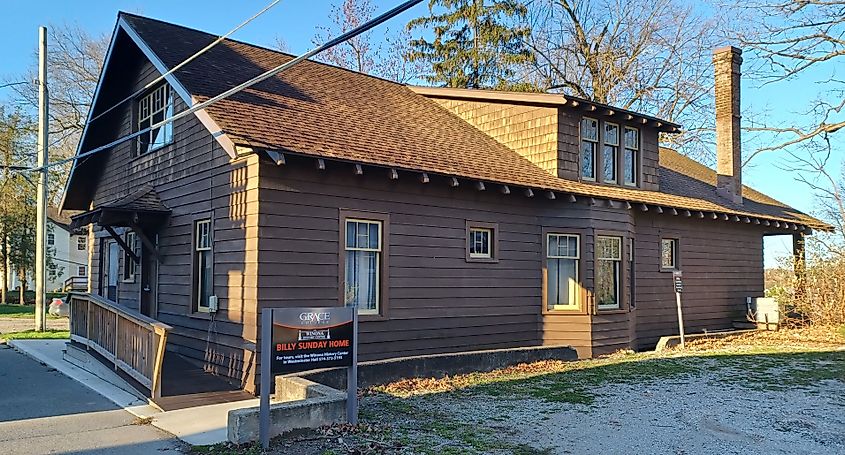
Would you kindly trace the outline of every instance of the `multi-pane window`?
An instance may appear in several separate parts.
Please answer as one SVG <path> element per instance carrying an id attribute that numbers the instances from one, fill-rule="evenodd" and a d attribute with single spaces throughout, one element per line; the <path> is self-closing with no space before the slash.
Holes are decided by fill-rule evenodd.
<path id="1" fill-rule="evenodd" d="M 47 244 L 48 246 L 52 246 L 55 245 L 55 237 L 54 233 L 48 233 L 47 236 Z"/>
<path id="2" fill-rule="evenodd" d="M 634 240 L 632 237 L 629 241 L 628 255 L 629 273 L 629 279 L 630 307 L 635 309 L 636 303 L 636 289 L 635 256 L 635 247 Z"/>
<path id="3" fill-rule="evenodd" d="M 469 254 L 470 258 L 479 259 L 487 259 L 492 258 L 492 240 L 493 234 L 492 229 L 484 228 L 470 228 L 469 235 Z"/>
<path id="4" fill-rule="evenodd" d="M 619 126 L 612 123 L 604 123 L 604 130 L 602 156 L 602 178 L 604 182 L 613 183 L 617 182 L 617 160 L 619 145 Z"/>
<path id="5" fill-rule="evenodd" d="M 209 312 L 209 302 L 212 295 L 212 243 L 211 220 L 206 219 L 195 222 L 193 262 L 194 278 L 193 288 L 194 302 L 198 312 Z"/>
<path id="6" fill-rule="evenodd" d="M 547 234 L 547 273 L 546 304 L 548 310 L 555 310 L 578 309 L 579 305 L 578 293 L 580 288 L 578 272 L 580 255 L 579 236 L 567 234 Z"/>
<path id="7" fill-rule="evenodd" d="M 626 127 L 624 135 L 623 182 L 625 185 L 636 186 L 638 177 L 637 173 L 639 156 L 639 130 L 634 128 Z"/>
<path id="8" fill-rule="evenodd" d="M 666 269 L 678 269 L 678 239 L 661 239 L 661 268 Z"/>
<path id="9" fill-rule="evenodd" d="M 345 225 L 345 252 L 344 299 L 346 306 L 356 306 L 360 314 L 379 314 L 380 286 L 380 267 L 382 247 L 382 225 L 381 221 L 347 219 Z"/>
<path id="10" fill-rule="evenodd" d="M 596 159 L 599 137 L 599 125 L 597 120 L 589 118 L 584 118 L 581 123 L 581 175 L 584 180 L 595 180 L 596 176 Z"/>
<path id="11" fill-rule="evenodd" d="M 78 271 L 77 276 L 82 277 L 86 277 L 87 275 L 87 267 L 85 266 L 78 266 Z"/>
<path id="12" fill-rule="evenodd" d="M 123 258 L 124 265 L 123 270 L 123 275 L 122 277 L 123 281 L 134 281 L 138 265 L 128 252 L 124 251 Z M 124 241 L 135 255 L 135 257 L 140 258 L 140 252 L 136 232 L 128 232 L 124 234 Z"/>
<path id="13" fill-rule="evenodd" d="M 137 109 L 137 131 L 142 131 L 155 125 L 173 116 L 174 108 L 173 93 L 168 84 L 162 84 L 143 97 L 138 100 Z M 143 154 L 157 149 L 172 142 L 173 138 L 173 126 L 171 121 L 143 133 L 138 138 L 138 153 Z"/>
<path id="14" fill-rule="evenodd" d="M 601 236 L 597 236 L 595 245 L 597 257 L 595 268 L 595 292 L 598 309 L 616 309 L 620 308 L 620 292 L 621 272 L 622 250 L 622 237 Z"/>
<path id="15" fill-rule="evenodd" d="M 79 236 L 78 238 L 77 236 L 77 250 L 80 251 L 85 251 L 87 248 L 87 237 L 83 236 Z"/>

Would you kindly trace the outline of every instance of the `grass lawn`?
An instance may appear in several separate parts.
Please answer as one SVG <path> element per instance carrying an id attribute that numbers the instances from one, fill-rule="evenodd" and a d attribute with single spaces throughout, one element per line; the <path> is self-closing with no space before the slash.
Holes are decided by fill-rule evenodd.
<path id="1" fill-rule="evenodd" d="M 660 408 L 661 399 L 644 406 L 643 397 L 662 396 L 664 402 L 677 400 L 695 409 L 701 399 L 714 401 L 705 407 L 714 413 L 689 412 L 698 420 L 703 414 L 731 425 L 749 411 L 768 416 L 787 415 L 792 406 L 820 409 L 821 414 L 807 417 L 818 440 L 824 437 L 831 410 L 822 400 L 841 390 L 845 394 L 845 328 L 834 327 L 816 330 L 768 332 L 688 343 L 687 349 L 645 353 L 622 352 L 603 358 L 571 362 L 547 361 L 519 365 L 490 372 L 435 378 L 409 379 L 365 390 L 360 406 L 359 426 L 338 425 L 274 439 L 270 453 L 305 455 L 378 454 L 508 454 L 528 455 L 606 451 L 608 447 L 568 447 L 568 443 L 603 437 L 580 434 L 608 430 L 608 424 L 623 425 L 621 415 L 637 416 L 624 422 L 628 431 L 606 433 L 644 435 L 690 431 L 686 438 L 701 437 L 706 448 L 721 442 L 693 425 L 678 423 L 673 416 L 657 425 L 672 427 L 674 431 L 650 432 L 651 423 L 673 413 Z M 751 436 L 761 436 L 777 448 L 777 438 L 782 434 L 786 441 L 813 439 L 799 434 L 801 422 L 770 422 Z M 236 447 L 226 444 L 194 448 L 194 453 L 217 454 L 260 454 L 256 445 Z M 540 438 L 580 420 L 591 421 L 570 433 L 556 434 L 540 443 L 525 438 L 522 433 L 536 428 Z M 640 436 L 631 440 L 606 442 L 616 449 L 635 446 Z M 833 440 L 823 440 L 823 444 L 837 444 L 838 432 L 828 431 Z M 740 443 L 727 451 L 741 451 L 754 448 Z M 677 388 L 682 391 L 668 399 L 661 393 Z M 795 404 L 796 396 L 821 401 Z M 815 447 L 791 447 L 791 451 L 812 452 Z M 732 403 L 737 405 L 726 412 L 721 410 Z"/>
<path id="2" fill-rule="evenodd" d="M 0 318 L 16 318 L 27 319 L 34 318 L 35 310 L 35 305 L 4 304 L 0 304 Z M 47 313 L 47 318 L 54 318 L 56 317 Z"/>
<path id="3" fill-rule="evenodd" d="M 0 334 L 0 338 L 8 340 L 17 339 L 69 339 L 69 331 L 65 330 L 47 330 L 43 332 L 37 332 L 33 330 L 26 330 L 26 331 L 6 333 L 4 334 Z"/>

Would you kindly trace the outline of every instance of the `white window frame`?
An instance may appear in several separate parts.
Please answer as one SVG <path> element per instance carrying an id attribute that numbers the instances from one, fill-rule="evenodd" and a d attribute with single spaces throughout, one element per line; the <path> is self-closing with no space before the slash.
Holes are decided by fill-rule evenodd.
<path id="1" fill-rule="evenodd" d="M 377 253 L 376 257 L 375 292 L 375 308 L 373 309 L 358 307 L 358 314 L 363 315 L 379 315 L 381 310 L 381 299 L 382 271 L 383 235 L 384 223 L 380 220 L 375 220 L 359 218 L 345 218 L 343 223 L 344 233 L 343 232 L 345 253 L 344 262 L 340 266 L 345 268 L 347 256 L 349 251 L 354 251 L 373 252 Z M 349 247 L 348 242 L 347 235 L 349 223 L 364 223 L 368 225 L 374 224 L 378 226 L 378 235 L 377 248 Z M 344 274 L 344 289 L 341 291 L 345 293 L 348 286 L 349 277 Z"/>
<path id="2" fill-rule="evenodd" d="M 124 265 L 124 269 L 121 273 L 121 282 L 135 282 L 138 264 L 136 264 L 129 254 L 123 251 Z M 129 231 L 124 234 L 124 242 L 140 259 L 140 255 L 138 249 L 138 240 L 137 235 L 134 231 Z"/>
<path id="3" fill-rule="evenodd" d="M 157 114 L 162 114 L 162 118 L 159 122 L 174 115 L 174 92 L 167 83 L 163 83 L 137 100 L 137 118 L 136 126 L 138 132 L 156 123 L 153 119 Z M 137 152 L 139 156 L 153 152 L 166 146 L 173 142 L 173 123 L 169 122 L 157 128 L 158 134 L 163 139 L 159 142 L 151 142 L 147 144 L 143 143 L 141 139 L 143 137 L 151 138 L 151 133 L 156 131 L 156 129 L 140 135 L 137 139 Z M 150 123 L 145 126 L 141 126 L 147 121 Z M 159 105 L 156 108 L 157 100 Z M 146 146 L 146 150 L 142 149 Z"/>
<path id="4" fill-rule="evenodd" d="M 660 266 L 661 270 L 678 270 L 679 248 L 679 240 L 676 238 L 667 237 L 665 238 L 661 238 L 660 243 Z M 672 252 L 672 264 L 669 266 L 665 265 L 663 261 L 664 257 L 664 250 L 665 242 L 669 242 L 671 244 Z"/>
<path id="5" fill-rule="evenodd" d="M 640 149 L 640 144 L 641 140 L 640 135 L 640 129 L 626 126 L 624 132 L 632 131 L 636 133 L 636 144 L 630 147 L 626 140 L 626 134 L 623 133 L 622 140 L 623 147 L 622 166 L 622 176 L 621 176 L 623 185 L 635 187 L 639 185 L 639 171 Z M 632 173 L 633 177 L 633 181 L 627 181 L 625 176 L 626 172 L 627 158 L 626 156 L 628 151 L 632 152 L 634 158 Z"/>
<path id="6" fill-rule="evenodd" d="M 546 243 L 545 247 L 546 261 L 546 288 L 544 291 L 547 300 L 548 298 L 548 289 L 550 277 L 548 275 L 548 264 L 549 260 L 566 259 L 575 260 L 575 278 L 576 288 L 574 291 L 567 288 L 566 292 L 571 293 L 571 305 L 561 305 L 555 304 L 550 307 L 548 300 L 544 304 L 547 311 L 578 310 L 581 308 L 580 288 L 581 244 L 581 236 L 577 234 L 551 232 L 546 234 Z M 567 238 L 565 239 L 575 238 L 577 250 L 575 255 L 553 255 L 549 250 L 552 237 L 558 237 L 558 246 L 561 238 Z"/>
<path id="7" fill-rule="evenodd" d="M 579 175 L 582 180 L 592 181 L 596 181 L 598 177 L 597 155 L 600 143 L 601 129 L 601 123 L 596 119 L 588 117 L 582 117 L 579 127 Z M 593 145 L 592 150 L 592 177 L 585 176 L 583 170 L 584 157 L 583 155 L 584 151 L 583 142 L 587 142 Z M 584 125 L 588 120 L 596 123 L 596 137 L 593 139 L 589 139 L 585 137 L 585 130 Z"/>
<path id="8" fill-rule="evenodd" d="M 493 238 L 494 232 L 492 228 L 478 227 L 470 227 L 469 230 L 470 235 L 469 242 L 469 257 L 473 259 L 493 259 Z M 474 236 L 475 233 L 487 233 L 487 237 L 486 246 L 487 252 L 483 253 L 473 252 L 473 249 L 476 244 L 476 240 Z"/>
<path id="9" fill-rule="evenodd" d="M 608 122 L 603 122 L 600 130 L 602 134 L 602 147 L 600 152 L 601 156 L 601 182 L 615 184 L 619 181 L 619 150 L 621 129 L 619 124 Z M 605 147 L 612 147 L 613 157 L 613 168 L 612 166 L 613 179 L 606 179 L 605 170 Z M 616 143 L 607 142 L 607 127 L 611 127 L 616 129 Z"/>
<path id="10" fill-rule="evenodd" d="M 616 304 L 601 304 L 596 301 L 596 308 L 599 310 L 617 310 L 622 308 L 622 295 L 623 273 L 622 269 L 623 257 L 624 240 L 621 236 L 607 235 L 596 235 L 596 261 L 611 261 L 615 262 L 616 271 L 617 277 L 615 285 Z M 619 248 L 618 247 L 619 257 L 601 257 L 598 245 L 600 239 L 611 239 L 618 242 Z M 598 275 L 596 272 L 595 277 L 596 283 L 598 280 Z M 598 289 L 597 282 L 594 288 Z"/>
<path id="11" fill-rule="evenodd" d="M 196 312 L 203 313 L 210 313 L 210 305 L 208 301 L 202 302 L 202 292 L 201 288 L 203 267 L 198 263 L 199 252 L 212 251 L 213 238 L 212 237 L 212 227 L 210 218 L 196 220 L 194 223 L 194 238 L 192 256 L 192 267 L 195 272 L 193 277 L 192 290 L 197 295 L 193 296 L 196 306 Z M 213 288 L 213 277 L 210 281 L 213 289 L 209 289 L 209 296 L 214 295 Z M 209 261 L 213 261 L 213 251 L 209 256 Z M 205 229 L 205 235 L 203 235 L 203 229 Z M 206 240 L 201 245 L 204 238 Z M 209 273 L 213 274 L 213 270 Z"/>

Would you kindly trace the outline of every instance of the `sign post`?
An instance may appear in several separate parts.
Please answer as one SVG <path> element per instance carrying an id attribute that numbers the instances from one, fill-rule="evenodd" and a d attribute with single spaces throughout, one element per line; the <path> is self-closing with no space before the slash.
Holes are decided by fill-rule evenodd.
<path id="1" fill-rule="evenodd" d="M 681 294 L 683 290 L 682 271 L 678 270 L 673 271 L 673 278 L 676 300 L 678 320 L 681 348 L 685 348 L 685 338 L 683 318 L 681 299 Z"/>
<path id="2" fill-rule="evenodd" d="M 354 307 L 330 307 L 326 308 L 279 308 L 262 310 L 261 320 L 262 350 L 261 358 L 259 430 L 262 447 L 268 450 L 270 436 L 270 391 L 276 375 L 326 368 L 346 367 L 348 371 L 347 421 L 353 424 L 357 423 L 357 313 Z"/>

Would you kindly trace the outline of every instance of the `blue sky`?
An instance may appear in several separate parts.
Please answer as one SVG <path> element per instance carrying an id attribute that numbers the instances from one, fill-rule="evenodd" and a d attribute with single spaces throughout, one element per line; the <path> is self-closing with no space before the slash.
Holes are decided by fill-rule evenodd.
<path id="1" fill-rule="evenodd" d="M 32 60 L 40 25 L 69 23 L 79 25 L 91 33 L 108 35 L 112 32 L 118 10 L 141 14 L 222 35 L 265 6 L 270 0 L 243 0 L 236 2 L 229 0 L 51 0 L 5 0 L 3 5 L 4 25 L 0 30 L 0 78 L 4 79 L 23 72 Z M 316 25 L 326 25 L 330 6 L 329 0 L 288 0 L 282 2 L 236 34 L 233 38 L 264 45 L 272 45 L 277 37 L 283 38 L 292 53 L 301 53 L 310 48 Z M 833 73 L 834 68 L 823 68 L 793 80 L 763 87 L 749 80 L 742 81 L 743 108 L 764 113 L 771 124 L 791 125 L 807 105 L 807 101 L 818 95 L 823 89 L 812 82 Z M 804 211 L 814 210 L 811 193 L 789 172 L 782 170 L 784 153 L 772 152 L 755 158 L 752 167 L 744 169 L 744 183 Z M 383 34 L 387 28 L 393 29 L 404 26 L 410 19 L 425 14 L 427 10 L 425 2 L 374 30 L 374 39 Z M 792 245 L 786 240 L 774 238 L 766 242 L 767 265 L 771 265 L 775 256 L 785 253 Z M 371 0 L 380 12 L 400 1 Z M 835 154 L 835 166 L 841 166 L 843 151 L 841 144 Z M 0 99 L 8 94 L 0 93 Z"/>

